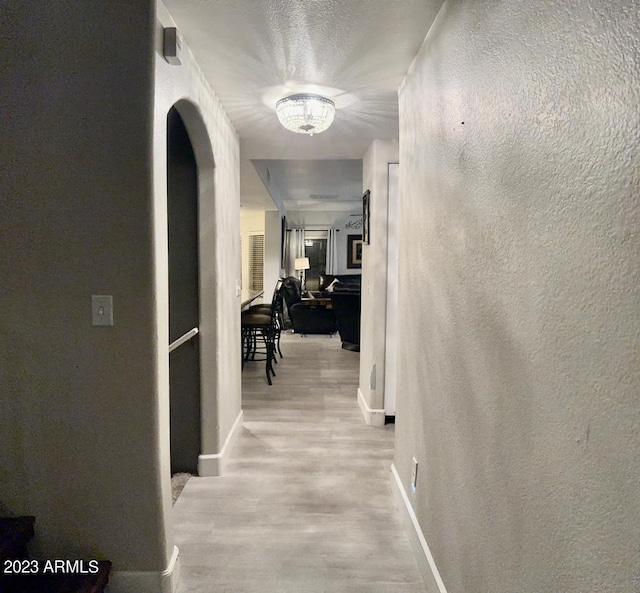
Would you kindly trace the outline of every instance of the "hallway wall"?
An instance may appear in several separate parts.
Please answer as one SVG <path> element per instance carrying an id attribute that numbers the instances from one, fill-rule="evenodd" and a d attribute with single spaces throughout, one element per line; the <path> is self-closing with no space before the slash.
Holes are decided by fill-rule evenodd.
<path id="1" fill-rule="evenodd" d="M 446 1 L 400 90 L 400 283 L 396 468 L 448 591 L 458 593 L 522 593 L 603 591 L 621 593 L 640 590 L 640 506 L 640 427 L 638 413 L 640 330 L 640 222 L 637 132 L 640 127 L 640 75 L 635 44 L 640 35 L 637 5 L 631 1 L 538 2 Z M 416 493 L 410 489 L 411 459 L 415 455 L 419 464 Z"/>
<path id="2" fill-rule="evenodd" d="M 173 24 L 165 8 L 151 0 L 125 5 L 74 2 L 18 3 L 3 12 L 7 58 L 3 63 L 6 132 L 2 134 L 0 222 L 0 308 L 0 353 L 0 514 L 37 516 L 33 556 L 68 559 L 107 558 L 114 562 L 110 590 L 158 591 L 174 556 L 169 465 L 168 322 L 166 178 L 166 114 L 176 101 L 193 143 L 200 170 L 200 213 L 201 291 L 202 413 L 207 422 L 201 445 L 217 468 L 240 411 L 239 300 L 233 287 L 240 271 L 238 137 L 185 45 L 183 66 L 171 66 L 162 59 L 162 25 Z M 94 327 L 91 323 L 90 295 L 113 295 L 114 326 Z"/>
<path id="3" fill-rule="evenodd" d="M 219 475 L 222 471 L 240 425 L 241 405 L 240 360 L 236 353 L 240 351 L 240 300 L 235 288 L 240 279 L 240 221 L 239 142 L 235 131 L 214 92 L 206 81 L 187 44 L 183 41 L 182 66 L 169 65 L 162 56 L 162 28 L 176 25 L 163 3 L 158 2 L 155 63 L 156 71 L 156 88 L 154 110 L 154 166 L 156 253 L 157 268 L 159 323 L 162 331 L 168 303 L 165 290 L 167 279 L 165 247 L 166 243 L 166 113 L 176 103 L 193 145 L 199 170 L 200 296 L 200 319 L 202 418 L 202 452 L 199 462 L 199 475 Z M 161 359 L 160 374 L 165 375 L 165 360 Z"/>
<path id="4" fill-rule="evenodd" d="M 264 211 L 265 238 L 264 257 L 264 290 L 263 302 L 271 303 L 274 289 L 278 280 L 281 276 L 282 270 L 280 266 L 281 262 L 281 213 L 277 211 Z"/>
<path id="5" fill-rule="evenodd" d="M 363 160 L 363 192 L 370 189 L 370 244 L 363 244 L 363 263 L 362 268 L 360 373 L 358 393 L 358 401 L 366 422 L 375 426 L 383 426 L 385 421 L 384 399 L 387 289 L 388 182 L 389 176 L 388 163 L 398 163 L 398 140 L 373 140 Z"/>
<path id="6" fill-rule="evenodd" d="M 152 138 L 154 3 L 106 4 L 55 1 L 45 3 L 21 2 L 3 10 L 4 46 L 9 55 L 3 63 L 3 99 L 6 127 L 2 135 L 0 231 L 0 351 L 2 355 L 0 395 L 0 514 L 35 514 L 37 534 L 31 552 L 37 558 L 111 558 L 115 570 L 160 571 L 166 568 L 171 547 L 163 528 L 165 517 L 160 493 L 161 473 L 157 419 L 159 383 L 152 212 Z M 92 327 L 90 295 L 113 295 L 114 326 Z"/>

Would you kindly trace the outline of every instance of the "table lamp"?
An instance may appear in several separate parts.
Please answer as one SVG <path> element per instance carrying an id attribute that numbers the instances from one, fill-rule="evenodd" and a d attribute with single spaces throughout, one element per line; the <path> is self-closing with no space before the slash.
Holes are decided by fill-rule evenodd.
<path id="1" fill-rule="evenodd" d="M 301 258 L 295 258 L 294 266 L 295 270 L 300 272 L 300 276 L 301 288 L 302 292 L 305 292 L 305 273 L 304 271 L 310 268 L 309 257 L 303 257 Z"/>

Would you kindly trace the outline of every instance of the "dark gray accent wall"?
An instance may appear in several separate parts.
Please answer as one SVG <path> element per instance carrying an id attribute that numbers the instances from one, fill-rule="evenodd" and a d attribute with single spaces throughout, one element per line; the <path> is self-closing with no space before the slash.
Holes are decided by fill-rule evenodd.
<path id="1" fill-rule="evenodd" d="M 64 1 L 2 3 L 3 39 L 2 81 L 3 131 L 0 137 L 0 227 L 0 350 L 1 354 L 0 405 L 0 506 L 8 514 L 28 513 L 37 516 L 34 554 L 57 558 L 109 557 L 118 571 L 163 571 L 167 564 L 165 521 L 160 492 L 157 332 L 153 246 L 152 129 L 155 2 L 120 3 Z M 113 295 L 115 324 L 111 327 L 91 326 L 90 295 Z"/>

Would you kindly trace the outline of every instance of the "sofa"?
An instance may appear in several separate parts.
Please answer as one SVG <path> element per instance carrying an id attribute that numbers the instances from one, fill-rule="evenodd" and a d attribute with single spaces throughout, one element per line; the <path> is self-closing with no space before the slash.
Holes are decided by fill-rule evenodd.
<path id="1" fill-rule="evenodd" d="M 327 306 L 326 302 L 314 303 L 312 299 L 303 301 L 302 296 L 302 288 L 299 278 L 289 277 L 283 281 L 282 290 L 289 318 L 294 331 L 302 335 L 309 334 L 334 334 L 337 330 L 336 319 L 332 308 Z"/>
<path id="2" fill-rule="evenodd" d="M 360 325 L 361 315 L 360 292 L 351 290 L 343 291 L 335 290 L 331 295 L 332 306 L 336 321 L 343 349 L 360 352 Z"/>
<path id="3" fill-rule="evenodd" d="M 335 275 L 326 275 L 320 275 L 320 295 L 330 296 L 339 334 L 343 349 L 360 352 L 361 293 L 361 275 L 357 274 Z"/>
<path id="4" fill-rule="evenodd" d="M 319 289 L 318 293 L 312 293 L 316 296 L 329 297 L 334 288 L 337 288 L 342 291 L 353 291 L 360 292 L 361 288 L 361 274 L 349 274 L 339 275 L 323 274 L 319 276 Z"/>

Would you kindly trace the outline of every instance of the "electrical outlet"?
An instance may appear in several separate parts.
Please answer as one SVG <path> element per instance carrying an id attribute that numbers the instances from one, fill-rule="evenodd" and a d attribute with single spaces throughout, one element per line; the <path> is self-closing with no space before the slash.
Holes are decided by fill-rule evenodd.
<path id="1" fill-rule="evenodd" d="M 110 295 L 91 295 L 91 303 L 92 325 L 97 326 L 114 326 L 113 317 L 113 297 Z"/>
<path id="2" fill-rule="evenodd" d="M 411 486 L 412 490 L 415 494 L 417 486 L 418 463 L 415 457 L 413 457 L 412 459 L 412 463 Z"/>

